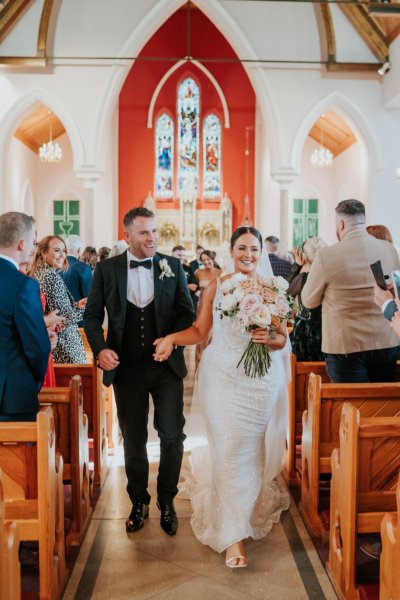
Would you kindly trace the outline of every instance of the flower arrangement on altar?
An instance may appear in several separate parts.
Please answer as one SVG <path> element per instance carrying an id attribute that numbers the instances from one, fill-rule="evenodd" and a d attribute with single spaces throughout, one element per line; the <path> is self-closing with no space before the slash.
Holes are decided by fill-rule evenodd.
<path id="1" fill-rule="evenodd" d="M 250 332 L 260 327 L 268 329 L 270 334 L 273 339 L 281 323 L 290 319 L 292 313 L 293 299 L 285 294 L 289 284 L 282 276 L 272 277 L 265 280 L 252 278 L 241 273 L 237 273 L 223 282 L 221 286 L 222 295 L 217 308 L 221 318 L 231 318 L 236 320 L 239 327 L 245 331 Z M 250 377 L 264 377 L 268 371 L 271 363 L 271 358 L 267 346 L 251 340 L 248 345 L 239 362 L 237 368 L 243 362 L 245 374 Z"/>
<path id="2" fill-rule="evenodd" d="M 167 221 L 163 223 L 163 224 L 160 228 L 159 232 L 162 239 L 166 241 L 171 241 L 172 239 L 175 243 L 179 234 L 179 232 L 177 226 L 173 223 L 169 221 Z"/>
<path id="3" fill-rule="evenodd" d="M 211 240 L 214 238 L 218 238 L 219 236 L 219 232 L 216 226 L 211 222 L 205 222 L 201 227 L 198 232 L 200 239 L 206 239 L 208 244 L 211 244 Z"/>

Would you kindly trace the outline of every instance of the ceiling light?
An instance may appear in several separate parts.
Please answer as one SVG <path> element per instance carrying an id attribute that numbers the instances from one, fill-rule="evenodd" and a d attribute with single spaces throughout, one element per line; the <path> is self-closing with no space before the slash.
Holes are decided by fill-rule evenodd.
<path id="1" fill-rule="evenodd" d="M 333 162 L 333 156 L 332 152 L 328 149 L 324 147 L 323 142 L 323 121 L 324 115 L 321 115 L 320 123 L 321 131 L 321 135 L 320 148 L 316 148 L 311 154 L 310 159 L 312 165 L 317 168 L 328 168 L 332 166 Z"/>
<path id="2" fill-rule="evenodd" d="M 379 75 L 383 76 L 384 75 L 390 70 L 391 65 L 389 61 L 386 61 L 386 62 L 382 64 L 378 70 Z"/>
<path id="3" fill-rule="evenodd" d="M 63 154 L 62 149 L 57 142 L 52 142 L 52 124 L 50 120 L 50 127 L 49 140 L 47 143 L 43 143 L 38 152 L 39 157 L 41 162 L 47 162 L 52 163 L 59 162 L 62 158 Z M 50 116 L 52 111 L 49 111 Z"/>

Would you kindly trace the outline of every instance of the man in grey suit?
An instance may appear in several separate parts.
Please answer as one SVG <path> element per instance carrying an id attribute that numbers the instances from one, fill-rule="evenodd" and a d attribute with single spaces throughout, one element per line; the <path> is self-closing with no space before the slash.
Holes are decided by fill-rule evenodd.
<path id="1" fill-rule="evenodd" d="M 380 259 L 385 276 L 399 268 L 399 259 L 393 244 L 369 235 L 366 231 L 365 207 L 362 202 L 355 200 L 343 200 L 336 208 L 336 230 L 339 243 L 320 249 L 313 263 L 306 283 L 302 291 L 302 301 L 304 306 L 311 309 L 322 304 L 322 350 L 326 356 L 326 366 L 328 375 L 333 383 L 352 382 L 393 381 L 395 377 L 398 339 L 374 301 L 374 290 L 375 282 L 370 265 Z"/>

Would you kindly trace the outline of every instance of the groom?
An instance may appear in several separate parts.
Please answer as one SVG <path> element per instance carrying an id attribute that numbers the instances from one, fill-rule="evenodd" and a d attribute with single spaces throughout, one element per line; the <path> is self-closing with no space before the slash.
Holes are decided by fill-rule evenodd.
<path id="1" fill-rule="evenodd" d="M 132 510 L 126 522 L 126 530 L 133 533 L 142 527 L 149 511 L 150 496 L 147 489 L 149 468 L 146 446 L 148 435 L 147 429 L 150 393 L 154 404 L 154 425 L 158 432 L 161 450 L 157 487 L 157 505 L 161 512 L 160 525 L 167 534 L 174 535 L 179 524 L 172 500 L 176 494 L 182 459 L 184 435 L 183 398 L 183 379 L 187 374 L 182 348 L 177 348 L 166 362 L 155 362 L 153 358 L 153 342 L 156 338 L 190 327 L 194 318 L 194 312 L 184 272 L 178 259 L 157 253 L 158 233 L 155 217 L 150 210 L 141 207 L 130 210 L 124 217 L 124 236 L 129 246 L 122 255 L 100 262 L 96 267 L 84 317 L 84 328 L 91 347 L 100 367 L 104 370 L 103 383 L 107 386 L 113 384 L 117 407 L 118 418 L 124 441 L 125 467 L 128 480 L 127 490 L 132 503 Z M 103 334 L 104 308 L 108 315 L 108 332 L 106 341 Z"/>

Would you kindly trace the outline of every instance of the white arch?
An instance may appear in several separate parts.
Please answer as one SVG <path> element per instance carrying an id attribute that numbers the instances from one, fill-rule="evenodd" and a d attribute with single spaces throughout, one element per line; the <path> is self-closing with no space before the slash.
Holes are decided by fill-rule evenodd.
<path id="1" fill-rule="evenodd" d="M 3 158 L 0 162 L 0 189 L 4 194 L 4 177 L 5 161 L 7 145 L 16 129 L 18 124 L 26 114 L 28 114 L 37 103 L 41 103 L 47 106 L 62 122 L 71 143 L 73 159 L 74 170 L 76 170 L 82 165 L 85 155 L 80 133 L 73 119 L 58 99 L 53 96 L 41 87 L 38 86 L 33 88 L 17 100 L 2 117 L 0 121 L 0 154 Z"/>
<path id="2" fill-rule="evenodd" d="M 252 67 L 245 63 L 243 66 L 251 82 L 257 98 L 261 113 L 268 130 L 271 155 L 271 170 L 275 171 L 278 165 L 283 164 L 284 153 L 283 153 L 280 116 L 264 69 L 256 63 L 252 63 Z M 134 61 L 125 60 L 115 66 L 111 71 L 103 96 L 99 101 L 96 121 L 98 125 L 91 150 L 96 158 L 96 164 L 101 165 L 102 140 L 106 134 L 107 128 L 117 104 L 121 89 Z M 257 56 L 248 39 L 233 18 L 222 5 L 214 0 L 197 0 L 196 5 L 215 25 L 230 44 L 239 57 L 256 60 Z M 182 0 L 159 0 L 132 32 L 129 38 L 120 51 L 121 60 L 124 56 L 137 56 L 147 41 L 172 14 L 182 6 Z"/>
<path id="3" fill-rule="evenodd" d="M 147 123 L 147 128 L 152 128 L 154 108 L 159 94 L 163 86 L 173 73 L 183 65 L 186 64 L 190 66 L 192 64 L 199 68 L 208 78 L 214 86 L 218 94 L 223 108 L 224 118 L 224 124 L 225 128 L 230 128 L 230 123 L 229 110 L 225 96 L 217 80 L 206 67 L 196 60 L 193 60 L 189 62 L 183 59 L 171 67 L 163 76 L 160 80 L 155 89 L 152 96 L 149 107 Z"/>
<path id="4" fill-rule="evenodd" d="M 306 138 L 310 130 L 318 118 L 325 112 L 329 110 L 333 110 L 350 123 L 357 137 L 361 138 L 365 142 L 368 152 L 369 161 L 372 169 L 378 170 L 383 168 L 380 150 L 374 135 L 369 126 L 368 122 L 363 114 L 355 104 L 345 96 L 339 92 L 335 91 L 319 101 L 309 112 L 305 117 L 296 135 L 291 149 L 290 160 L 291 164 L 295 170 L 300 171 L 301 159 Z"/>

